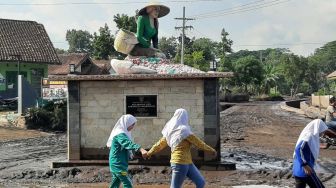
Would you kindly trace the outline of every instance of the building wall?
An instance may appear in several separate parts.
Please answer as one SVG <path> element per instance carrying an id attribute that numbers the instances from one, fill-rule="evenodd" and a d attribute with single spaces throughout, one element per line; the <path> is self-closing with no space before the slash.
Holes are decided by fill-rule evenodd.
<path id="1" fill-rule="evenodd" d="M 43 69 L 44 73 L 44 77 L 46 77 L 48 74 L 47 70 L 48 72 L 47 64 L 42 64 L 24 63 L 20 63 L 20 72 L 26 72 L 27 74 L 27 78 L 26 78 L 30 84 L 32 81 L 32 69 L 37 69 L 35 68 Z M 16 71 L 18 70 L 17 63 L 13 62 L 7 62 L 9 63 L 4 62 L 0 62 L 0 74 L 2 74 L 5 79 L 6 77 L 6 72 L 9 71 Z M 6 85 L 4 84 L 0 84 L 0 91 L 5 91 L 6 89 Z"/>
<path id="2" fill-rule="evenodd" d="M 176 109 L 180 108 L 184 108 L 189 112 L 190 122 L 193 132 L 204 140 L 204 80 L 155 80 L 153 81 L 80 81 L 80 98 L 79 102 L 80 106 L 80 141 L 81 151 L 94 151 L 95 148 L 105 148 L 107 140 L 114 125 L 117 121 L 125 112 L 125 96 L 138 94 L 151 95 L 157 95 L 158 103 L 158 117 L 154 118 L 139 118 L 136 127 L 132 133 L 134 140 L 145 148 L 149 148 L 162 136 L 161 131 L 165 124 L 173 115 Z"/>

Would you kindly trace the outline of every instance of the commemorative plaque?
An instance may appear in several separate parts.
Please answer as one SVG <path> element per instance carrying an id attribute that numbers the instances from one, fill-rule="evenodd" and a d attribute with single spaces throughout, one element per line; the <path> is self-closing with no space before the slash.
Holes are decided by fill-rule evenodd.
<path id="1" fill-rule="evenodd" d="M 130 114 L 136 117 L 157 117 L 157 95 L 128 95 L 130 96 L 126 96 L 126 114 Z"/>

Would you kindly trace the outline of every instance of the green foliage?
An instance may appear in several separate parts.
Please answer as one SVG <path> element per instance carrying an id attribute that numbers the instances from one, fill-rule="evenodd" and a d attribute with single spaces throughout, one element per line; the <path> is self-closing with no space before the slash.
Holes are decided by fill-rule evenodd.
<path id="1" fill-rule="evenodd" d="M 92 52 L 92 35 L 87 31 L 81 30 L 77 30 L 73 29 L 71 30 L 67 30 L 66 35 L 66 41 L 68 41 L 69 47 L 68 52 L 72 53 L 75 52 L 83 52 L 88 53 Z"/>
<path id="2" fill-rule="evenodd" d="M 228 37 L 229 33 L 225 31 L 224 27 L 221 32 L 221 40 L 218 45 L 218 49 L 219 49 L 218 55 L 225 56 L 227 52 L 228 53 L 232 53 L 232 49 L 231 47 L 233 43 L 234 42 L 230 39 L 228 39 Z"/>
<path id="3" fill-rule="evenodd" d="M 66 50 L 58 48 L 55 48 L 57 54 L 65 54 L 68 52 Z"/>
<path id="4" fill-rule="evenodd" d="M 50 101 L 43 107 L 35 107 L 31 108 L 28 110 L 28 114 L 26 117 L 27 128 L 30 129 L 39 129 L 46 130 L 61 131 L 65 131 L 67 126 L 67 106 L 65 101 L 61 101 L 55 102 Z"/>
<path id="5" fill-rule="evenodd" d="M 159 49 L 165 54 L 168 59 L 171 59 L 175 57 L 177 53 L 177 46 L 178 48 L 177 38 L 173 37 L 165 38 L 167 37 L 162 37 L 159 41 Z"/>
<path id="6" fill-rule="evenodd" d="M 194 67 L 203 71 L 208 71 L 209 69 L 209 62 L 208 64 L 203 54 L 203 51 L 195 51 L 191 54 L 187 54 L 185 57 L 185 64 L 186 64 L 190 66 Z"/>
<path id="7" fill-rule="evenodd" d="M 192 44 L 192 50 L 191 55 L 194 52 L 203 52 L 203 55 L 204 59 L 210 61 L 210 60 L 214 60 L 214 54 L 215 48 L 217 45 L 218 44 L 210 39 L 206 38 L 200 38 L 195 40 L 194 40 Z"/>
<path id="8" fill-rule="evenodd" d="M 111 55 L 115 52 L 115 50 L 113 46 L 114 42 L 114 38 L 107 24 L 105 24 L 105 26 L 100 28 L 98 33 L 95 32 L 94 34 L 92 46 L 93 46 L 93 55 L 95 59 L 103 59 L 108 60 Z"/>
<path id="9" fill-rule="evenodd" d="M 129 16 L 125 14 L 117 14 L 116 16 L 115 14 L 113 20 L 116 24 L 118 29 L 124 29 L 135 33 L 137 29 L 137 25 L 135 16 Z"/>
<path id="10" fill-rule="evenodd" d="M 257 86 L 260 85 L 263 79 L 263 69 L 262 65 L 259 60 L 252 56 L 246 56 L 248 57 L 243 57 L 239 59 L 234 63 L 235 75 L 235 80 L 237 85 L 241 85 L 245 87 L 245 92 L 248 92 L 248 86 L 251 85 Z"/>
<path id="11" fill-rule="evenodd" d="M 283 75 L 286 79 L 290 87 L 293 92 L 291 94 L 295 95 L 298 91 L 300 87 L 303 82 L 301 82 L 305 79 L 306 73 L 306 68 L 308 67 L 308 63 L 307 58 L 302 57 L 292 54 L 283 54 L 280 58 L 280 62 L 279 69 Z"/>
<path id="12" fill-rule="evenodd" d="M 276 70 L 274 65 L 270 63 L 263 65 L 264 72 L 263 70 L 264 74 L 262 85 L 264 91 L 263 92 L 263 93 L 268 94 L 270 93 L 270 89 L 273 87 L 275 87 L 278 80 L 279 80 L 279 76 L 277 70 Z"/>

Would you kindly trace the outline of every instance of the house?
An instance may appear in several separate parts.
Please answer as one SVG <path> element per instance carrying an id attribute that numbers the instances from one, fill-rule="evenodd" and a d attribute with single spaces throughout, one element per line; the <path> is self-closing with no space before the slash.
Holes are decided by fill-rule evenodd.
<path id="1" fill-rule="evenodd" d="M 58 55 L 59 58 L 61 62 L 61 65 L 49 65 L 48 68 L 49 75 L 65 75 L 70 74 L 70 65 L 74 66 L 75 70 L 74 74 L 81 75 L 92 75 L 109 74 L 109 73 L 104 63 L 107 63 L 100 60 L 98 64 L 93 63 L 97 60 L 94 60 L 94 61 L 90 58 L 88 53 L 70 53 L 68 54 L 62 54 Z"/>
<path id="2" fill-rule="evenodd" d="M 17 97 L 17 75 L 19 74 L 23 75 L 35 92 L 37 96 L 41 96 L 41 82 L 42 78 L 48 75 L 48 64 L 61 64 L 52 43 L 43 25 L 34 21 L 11 20 L 7 19 L 0 19 L 0 95 L 4 98 Z"/>

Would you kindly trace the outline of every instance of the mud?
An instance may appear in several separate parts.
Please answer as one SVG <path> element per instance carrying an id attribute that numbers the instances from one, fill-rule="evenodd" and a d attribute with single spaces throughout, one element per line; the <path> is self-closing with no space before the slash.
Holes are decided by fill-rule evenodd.
<path id="1" fill-rule="evenodd" d="M 243 185 L 267 185 L 278 187 L 293 187 L 294 182 L 291 174 L 292 154 L 297 137 L 304 126 L 310 119 L 283 111 L 276 102 L 256 102 L 252 103 L 237 104 L 221 113 L 221 152 L 222 160 L 237 163 L 237 170 L 224 172 L 202 171 L 207 181 L 207 187 L 227 187 Z M 7 141 L 0 141 L 0 187 L 107 187 L 111 177 L 108 167 L 89 167 L 71 168 L 49 169 L 51 161 L 66 161 L 66 134 L 47 134 L 45 135 L 37 135 L 33 138 L 22 139 Z M 169 187 L 171 172 L 169 167 L 130 166 L 130 172 L 137 187 Z M 335 156 L 336 152 L 335 148 L 321 151 L 321 160 L 317 162 L 319 175 L 328 187 L 336 187 L 336 179 L 334 175 L 336 168 Z M 186 187 L 193 187 L 191 181 L 186 181 Z"/>

